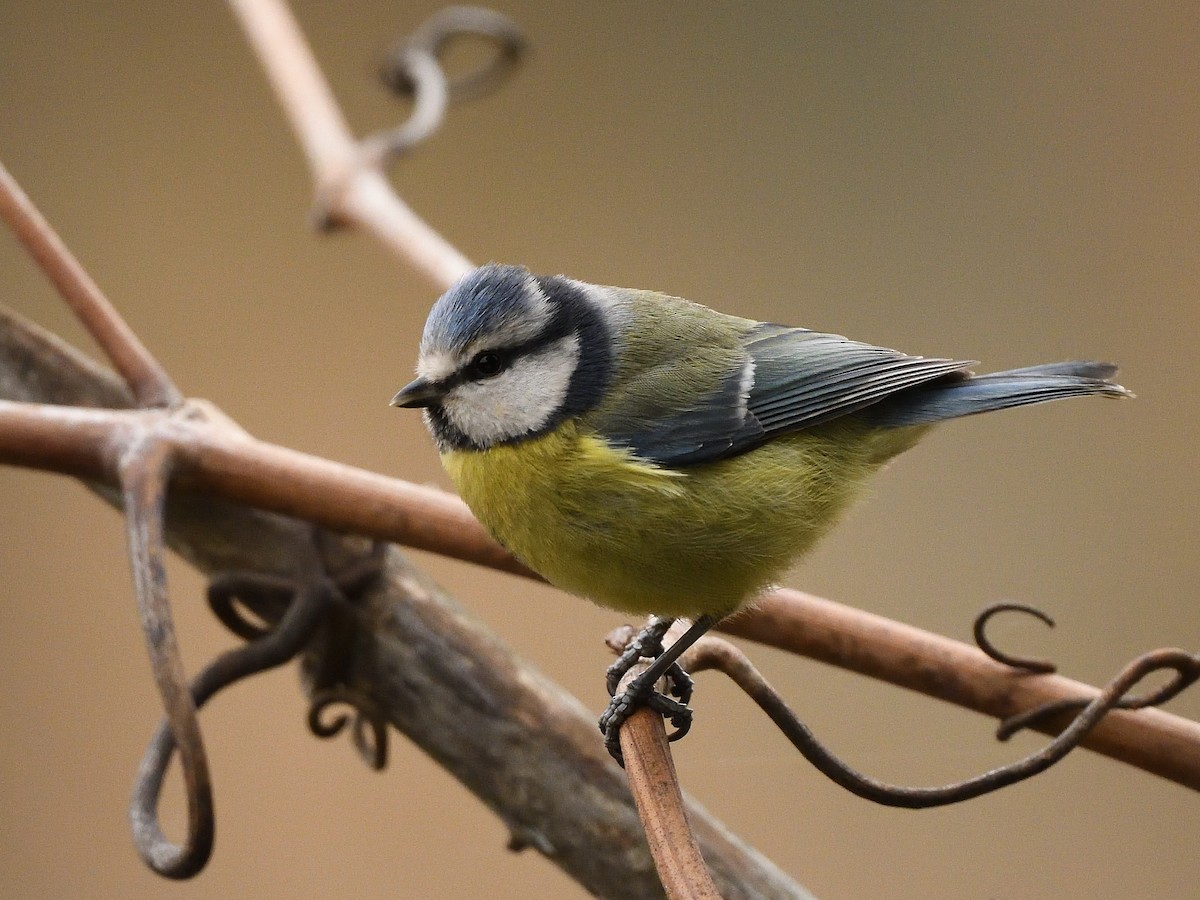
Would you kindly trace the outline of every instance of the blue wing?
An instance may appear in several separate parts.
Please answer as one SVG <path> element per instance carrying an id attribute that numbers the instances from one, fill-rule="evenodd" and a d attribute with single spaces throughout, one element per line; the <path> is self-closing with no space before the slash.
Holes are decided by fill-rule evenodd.
<path id="1" fill-rule="evenodd" d="M 634 416 L 620 417 L 615 410 L 599 427 L 609 442 L 626 447 L 640 457 L 669 467 L 711 462 L 746 452 L 777 436 L 824 423 L 864 408 L 907 388 L 940 379 L 959 380 L 967 377 L 969 362 L 911 356 L 888 349 L 851 341 L 840 336 L 762 323 L 743 335 L 741 351 L 723 360 L 724 373 L 717 388 L 689 406 L 665 401 L 653 411 L 643 406 Z M 687 378 L 679 369 L 689 364 L 682 359 L 675 364 L 674 378 Z M 669 367 L 659 367 L 654 374 L 661 377 Z"/>

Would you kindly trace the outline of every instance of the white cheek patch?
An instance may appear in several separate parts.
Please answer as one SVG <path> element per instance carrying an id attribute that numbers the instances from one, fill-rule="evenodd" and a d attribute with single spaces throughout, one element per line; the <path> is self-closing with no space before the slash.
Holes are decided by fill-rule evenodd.
<path id="1" fill-rule="evenodd" d="M 463 384 L 452 391 L 443 401 L 443 409 L 451 424 L 478 446 L 485 447 L 537 431 L 549 421 L 564 403 L 579 357 L 579 338 L 572 335 L 549 344 L 539 352 L 518 358 L 508 370 L 493 378 Z"/>

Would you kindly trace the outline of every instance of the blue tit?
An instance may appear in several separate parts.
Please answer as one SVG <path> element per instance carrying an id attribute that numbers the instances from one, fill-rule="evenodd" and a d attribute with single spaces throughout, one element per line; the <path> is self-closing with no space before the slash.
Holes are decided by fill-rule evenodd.
<path id="1" fill-rule="evenodd" d="M 556 586 L 623 612 L 695 619 L 693 627 L 659 659 L 606 716 L 616 724 L 706 628 L 752 601 L 836 524 L 871 474 L 912 445 L 936 422 L 982 412 L 1083 395 L 1128 396 L 1109 363 L 1071 361 L 975 376 L 968 361 L 914 356 L 829 334 L 734 317 L 667 294 L 584 283 L 561 276 L 535 276 L 523 267 L 491 264 L 471 271 L 436 302 L 424 326 L 416 378 L 392 398 L 393 406 L 422 407 L 445 469 L 477 519 L 513 554 Z M 649 634 L 633 655 L 662 653 L 657 637 Z"/>

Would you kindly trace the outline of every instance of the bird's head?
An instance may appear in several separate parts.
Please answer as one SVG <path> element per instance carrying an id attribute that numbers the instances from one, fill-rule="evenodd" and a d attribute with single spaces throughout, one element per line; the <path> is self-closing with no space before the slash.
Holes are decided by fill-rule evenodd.
<path id="1" fill-rule="evenodd" d="M 416 369 L 418 377 L 394 396 L 392 406 L 424 408 L 426 421 L 440 449 L 483 449 L 544 434 L 565 420 L 595 407 L 607 387 L 612 369 L 610 310 L 599 289 L 561 277 L 534 277 L 524 267 L 490 264 L 469 272 L 434 304 L 425 325 Z"/>

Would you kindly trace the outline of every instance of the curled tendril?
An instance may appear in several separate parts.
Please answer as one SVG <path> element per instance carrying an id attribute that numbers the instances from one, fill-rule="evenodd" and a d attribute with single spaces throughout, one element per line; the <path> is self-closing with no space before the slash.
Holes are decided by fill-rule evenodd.
<path id="1" fill-rule="evenodd" d="M 211 611 L 228 630 L 247 641 L 254 641 L 267 635 L 272 630 L 258 619 L 249 617 L 242 600 L 246 595 L 254 595 L 259 598 L 278 602 L 281 608 L 289 602 L 295 593 L 295 583 L 284 578 L 255 573 L 224 572 L 214 575 L 207 586 L 206 598 Z"/>
<path id="2" fill-rule="evenodd" d="M 321 689 L 313 693 L 307 718 L 309 727 L 313 734 L 322 738 L 332 738 L 341 732 L 352 719 L 344 712 L 328 720 L 323 719 L 326 710 L 336 704 L 345 704 L 354 709 L 352 736 L 357 751 L 368 766 L 377 771 L 386 767 L 388 754 L 388 741 L 387 724 L 378 708 L 371 699 L 364 694 L 342 686 Z"/>
<path id="3" fill-rule="evenodd" d="M 1152 667 L 1147 671 L 1172 670 L 1173 676 L 1166 683 L 1142 696 L 1121 697 L 1113 706 L 1117 709 L 1132 710 L 1161 705 L 1173 698 L 1200 679 L 1200 656 L 1174 649 L 1164 649 L 1150 652 L 1134 661 L 1134 665 L 1143 660 Z M 1057 716 L 1082 710 L 1091 702 L 1090 698 L 1070 698 L 1050 702 L 1012 716 L 1002 721 L 995 732 L 999 741 L 1006 741 L 1021 730 L 1039 727 Z"/>
<path id="4" fill-rule="evenodd" d="M 1057 667 L 1048 660 L 1012 656 L 998 649 L 991 641 L 986 632 L 987 625 L 994 616 L 1002 612 L 1020 612 L 1033 616 L 1052 628 L 1056 625 L 1054 620 L 1045 612 L 1033 606 L 1019 603 L 1006 602 L 992 605 L 984 609 L 976 618 L 973 627 L 974 638 L 979 649 L 992 659 L 1012 668 L 1039 674 L 1055 673 Z"/>
<path id="5" fill-rule="evenodd" d="M 173 878 L 187 878 L 199 872 L 206 864 L 212 848 L 213 822 L 211 798 L 207 804 L 203 828 L 189 831 L 189 839 L 183 847 L 176 846 L 165 837 L 158 820 L 157 809 L 165 772 L 178 745 L 169 720 L 159 726 L 144 755 L 138 771 L 130 804 L 130 816 L 136 845 L 146 862 L 158 873 Z M 198 710 L 215 694 L 232 684 L 259 672 L 285 664 L 305 646 L 328 608 L 330 593 L 328 584 L 318 578 L 292 588 L 294 598 L 277 625 L 249 643 L 220 655 L 200 672 L 190 686 L 190 698 L 194 710 Z M 244 587 L 253 583 L 256 576 L 247 573 L 230 576 Z M 184 756 L 184 783 L 190 783 L 189 762 Z M 267 591 L 278 588 L 274 579 L 268 579 Z"/>
<path id="6" fill-rule="evenodd" d="M 1068 726 L 1044 747 L 1018 761 L 957 783 L 934 787 L 912 787 L 891 785 L 857 772 L 832 753 L 790 709 L 739 649 L 722 639 L 702 638 L 680 661 L 690 670 L 716 669 L 725 673 L 759 705 L 805 758 L 830 779 L 856 795 L 884 805 L 909 808 L 931 808 L 971 799 L 1036 775 L 1065 757 L 1110 710 L 1119 706 L 1126 692 L 1149 673 L 1168 668 L 1176 670 L 1190 685 L 1200 674 L 1200 658 L 1179 650 L 1157 650 L 1133 660 L 1094 697 L 1090 699 Z M 1178 690 L 1187 685 L 1171 684 Z"/>
<path id="7" fill-rule="evenodd" d="M 1150 652 L 1132 662 L 1130 666 L 1147 665 L 1145 674 L 1154 671 L 1170 669 L 1174 674 L 1168 682 L 1144 695 L 1128 697 L 1120 696 L 1114 699 L 1110 708 L 1132 710 L 1161 705 L 1174 697 L 1200 679 L 1200 658 L 1181 650 L 1163 649 Z M 993 616 L 1001 612 L 1014 611 L 1032 615 L 1051 627 L 1055 624 L 1050 616 L 1036 607 L 1017 603 L 999 603 L 986 608 L 976 618 L 973 629 L 976 644 L 989 657 L 1010 667 L 1034 673 L 1051 673 L 1057 670 L 1054 664 L 1046 660 L 1013 657 L 997 649 L 986 634 L 986 627 Z M 1003 743 L 1022 730 L 1043 727 L 1056 718 L 1073 713 L 1077 717 L 1093 703 L 1093 697 L 1080 697 L 1055 700 L 1013 715 L 1001 721 L 996 730 L 996 738 Z"/>
<path id="8" fill-rule="evenodd" d="M 362 154 L 368 162 L 380 164 L 405 153 L 428 138 L 441 126 L 448 104 L 482 96 L 498 87 L 515 69 L 526 48 L 525 38 L 514 22 L 500 13 L 480 7 L 451 6 L 436 13 L 389 52 L 382 71 L 383 82 L 394 92 L 413 97 L 414 105 L 408 119 L 398 127 L 369 136 L 363 141 Z M 480 67 L 451 79 L 447 77 L 439 58 L 448 45 L 459 38 L 471 36 L 482 38 L 496 45 L 496 53 Z"/>
<path id="9" fill-rule="evenodd" d="M 384 83 L 396 93 L 411 96 L 419 90 L 420 84 L 409 71 L 409 61 L 414 53 L 427 54 L 437 59 L 452 41 L 465 37 L 480 37 L 495 44 L 495 56 L 477 68 L 447 81 L 447 94 L 450 102 L 459 102 L 483 96 L 495 89 L 514 71 L 527 47 L 526 39 L 517 25 L 505 15 L 483 7 L 467 6 L 452 6 L 440 10 L 389 51 L 381 73 Z"/>
<path id="10" fill-rule="evenodd" d="M 196 713 L 212 696 L 235 682 L 292 660 L 308 645 L 336 599 L 344 601 L 346 591 L 361 591 L 381 570 L 385 546 L 377 542 L 367 554 L 355 554 L 333 575 L 328 574 L 326 555 L 333 538 L 315 526 L 310 531 L 312 546 L 300 549 L 296 573 L 291 578 L 250 572 L 227 572 L 213 576 L 206 596 L 216 616 L 233 632 L 247 639 L 249 643 L 222 654 L 201 670 L 191 684 L 186 704 L 167 704 L 168 718 L 157 730 L 139 766 L 129 810 L 136 847 L 146 861 L 158 874 L 177 879 L 192 877 L 203 868 L 211 854 L 214 830 L 212 796 L 206 767 L 197 767 L 195 754 L 200 753 L 198 726 L 194 736 L 179 722 L 195 721 Z M 189 801 L 189 830 L 184 845 L 175 845 L 163 834 L 158 818 L 159 799 L 167 767 L 178 749 Z M 165 600 L 165 582 L 161 564 L 154 562 L 162 552 L 160 535 L 148 541 L 140 539 L 134 546 L 148 545 L 151 551 L 147 577 L 153 579 L 154 597 Z M 155 504 L 142 499 L 129 505 L 132 526 L 143 531 Z M 381 758 L 364 731 L 355 742 L 371 760 Z M 146 482 L 145 464 L 127 466 L 130 484 Z M 265 611 L 263 622 L 247 619 L 247 607 Z M 162 626 L 150 630 L 157 638 L 151 649 L 162 643 Z M 162 666 L 160 649 L 154 653 L 156 673 Z M 180 707 L 191 716 L 181 718 Z"/>

